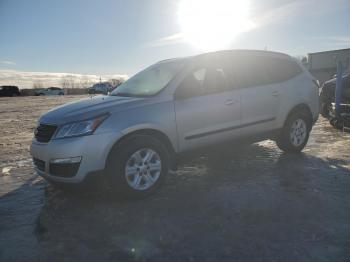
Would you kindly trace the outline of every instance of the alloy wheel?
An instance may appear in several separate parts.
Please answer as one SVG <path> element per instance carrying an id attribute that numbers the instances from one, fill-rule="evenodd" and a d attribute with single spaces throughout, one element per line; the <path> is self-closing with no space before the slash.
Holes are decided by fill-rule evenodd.
<path id="1" fill-rule="evenodd" d="M 303 144 L 306 138 L 307 134 L 307 127 L 306 122 L 302 119 L 296 119 L 293 123 L 290 130 L 290 137 L 292 145 L 296 146 L 297 147 Z"/>
<path id="2" fill-rule="evenodd" d="M 138 150 L 130 156 L 126 163 L 125 170 L 125 177 L 129 186 L 136 190 L 146 190 L 153 186 L 156 183 L 160 176 L 162 167 L 161 163 L 161 159 L 158 153 L 152 149 L 148 148 L 144 148 Z"/>

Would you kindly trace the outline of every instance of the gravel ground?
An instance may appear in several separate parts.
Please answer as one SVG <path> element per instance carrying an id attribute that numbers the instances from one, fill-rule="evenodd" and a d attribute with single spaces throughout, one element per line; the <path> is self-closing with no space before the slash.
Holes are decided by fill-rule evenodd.
<path id="1" fill-rule="evenodd" d="M 28 150 L 34 127 L 40 114 L 57 105 L 83 98 L 82 96 L 66 96 L 62 97 L 34 97 L 0 98 L 0 261 L 187 261 L 350 261 L 350 134 L 333 129 L 322 117 L 313 129 L 308 145 L 301 155 L 284 155 L 271 140 L 244 147 L 237 147 L 233 144 L 188 158 L 179 168 L 177 172 L 170 173 L 167 182 L 157 194 L 145 200 L 127 201 L 101 189 L 87 189 L 73 193 L 62 192 L 53 188 L 34 173 Z"/>

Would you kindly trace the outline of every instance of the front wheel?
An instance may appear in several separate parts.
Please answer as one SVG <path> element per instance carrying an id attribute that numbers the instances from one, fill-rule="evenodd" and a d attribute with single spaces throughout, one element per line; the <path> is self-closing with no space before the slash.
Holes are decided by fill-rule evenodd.
<path id="1" fill-rule="evenodd" d="M 284 126 L 276 142 L 278 147 L 282 150 L 286 152 L 295 153 L 301 152 L 307 143 L 311 129 L 311 122 L 307 114 L 303 112 L 297 112 L 290 115 L 286 121 Z"/>
<path id="2" fill-rule="evenodd" d="M 164 180 L 168 172 L 169 166 L 169 155 L 165 147 L 159 140 L 149 136 L 143 135 L 138 135 L 127 139 L 118 144 L 112 151 L 110 154 L 108 162 L 108 174 L 113 189 L 125 196 L 131 198 L 143 198 L 155 192 Z"/>

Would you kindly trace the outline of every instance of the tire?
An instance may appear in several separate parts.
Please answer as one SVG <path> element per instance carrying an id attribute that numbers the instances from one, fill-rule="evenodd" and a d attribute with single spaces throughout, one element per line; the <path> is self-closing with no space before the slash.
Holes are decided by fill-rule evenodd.
<path id="1" fill-rule="evenodd" d="M 289 115 L 276 142 L 277 145 L 282 151 L 290 153 L 297 153 L 301 152 L 307 143 L 312 126 L 311 120 L 309 116 L 306 112 L 302 111 L 298 111 L 293 113 Z"/>
<path id="2" fill-rule="evenodd" d="M 338 118 L 333 118 L 330 120 L 330 124 L 335 128 L 339 130 L 343 130 L 344 126 L 344 121 L 343 123 L 342 119 Z"/>
<path id="3" fill-rule="evenodd" d="M 331 106 L 331 103 L 327 104 L 329 103 L 321 103 L 321 113 L 320 111 L 321 115 L 325 118 L 328 118 L 330 113 L 330 110 L 329 110 Z"/>
<path id="4" fill-rule="evenodd" d="M 107 173 L 112 189 L 116 192 L 127 198 L 138 199 L 143 198 L 152 194 L 158 189 L 165 179 L 169 170 L 169 154 L 164 145 L 157 139 L 153 137 L 145 135 L 136 135 L 126 139 L 113 148 L 109 156 L 107 166 Z M 146 159 L 147 154 L 152 157 Z M 126 174 L 128 170 L 129 175 Z"/>
<path id="5" fill-rule="evenodd" d="M 321 111 L 320 112 L 323 117 L 328 118 L 329 116 L 330 111 L 331 107 L 331 103 L 334 102 L 334 98 L 335 88 L 329 87 L 323 87 L 320 94 L 320 107 Z"/>

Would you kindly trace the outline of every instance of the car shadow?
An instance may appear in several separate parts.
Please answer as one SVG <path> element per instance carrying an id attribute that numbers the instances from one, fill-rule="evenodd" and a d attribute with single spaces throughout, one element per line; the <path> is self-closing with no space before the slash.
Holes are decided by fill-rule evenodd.
<path id="1" fill-rule="evenodd" d="M 189 256 L 202 261 L 239 259 L 248 257 L 257 258 L 262 254 L 274 254 L 286 261 L 294 261 L 304 256 L 318 259 L 318 254 L 323 254 L 322 247 L 331 245 L 328 239 L 335 236 L 325 230 L 326 224 L 335 225 L 342 219 L 349 217 L 348 213 L 340 211 L 345 209 L 350 176 L 349 162 L 343 159 L 319 157 L 308 153 L 294 154 L 284 154 L 270 142 L 238 147 L 228 146 L 200 152 L 189 156 L 180 163 L 177 172 L 170 172 L 168 179 L 159 192 L 145 199 L 136 201 L 119 197 L 105 187 L 85 187 L 77 191 L 65 192 L 41 181 L 36 190 L 42 194 L 43 201 L 39 208 L 33 229 L 34 234 L 41 248 L 40 258 L 44 260 L 49 258 L 54 254 L 63 254 L 57 258 L 83 258 L 87 261 L 93 261 L 97 259 L 117 261 L 138 261 L 142 260 L 161 261 L 183 260 Z M 320 235 L 319 247 L 321 251 L 315 256 L 310 253 L 314 249 L 305 242 L 295 242 L 301 233 L 307 235 L 312 231 Z M 0 202 L 10 198 L 28 189 L 32 181 L 29 181 L 1 198 Z M 343 234 L 345 240 L 346 234 L 337 229 L 334 234 Z M 21 212 L 30 212 L 30 201 L 26 210 Z M 293 243 L 293 254 L 288 243 Z M 342 247 L 344 241 L 337 244 Z"/>

